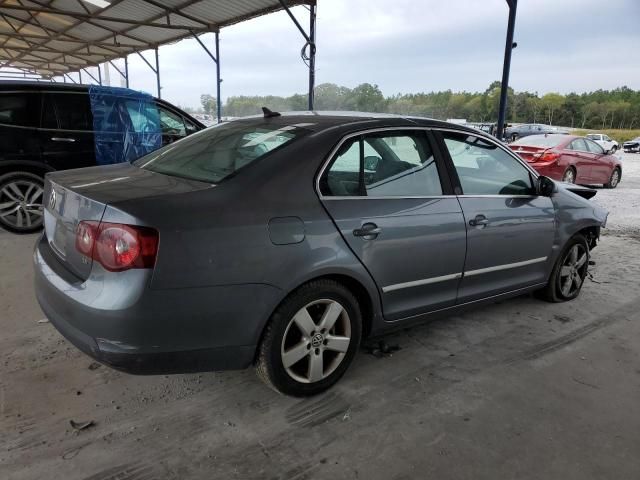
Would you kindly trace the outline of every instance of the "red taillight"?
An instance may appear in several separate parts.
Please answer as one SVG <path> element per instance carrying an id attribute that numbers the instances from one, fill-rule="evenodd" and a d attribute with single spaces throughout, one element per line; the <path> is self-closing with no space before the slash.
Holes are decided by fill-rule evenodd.
<path id="1" fill-rule="evenodd" d="M 551 163 L 556 161 L 560 158 L 560 154 L 556 152 L 550 151 L 546 151 L 535 161 L 538 162 Z"/>
<path id="2" fill-rule="evenodd" d="M 133 268 L 152 268 L 155 263 L 158 245 L 158 232 L 152 228 L 130 225 L 89 221 L 80 221 L 76 233 L 76 248 L 82 254 L 98 262 L 106 269 L 110 271 L 121 271 Z"/>

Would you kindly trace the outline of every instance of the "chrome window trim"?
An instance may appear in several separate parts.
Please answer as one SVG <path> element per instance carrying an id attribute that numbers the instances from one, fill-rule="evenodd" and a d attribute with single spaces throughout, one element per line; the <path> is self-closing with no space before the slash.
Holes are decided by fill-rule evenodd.
<path id="1" fill-rule="evenodd" d="M 320 186 L 320 181 L 325 171 L 333 160 L 335 155 L 344 143 L 352 138 L 373 133 L 395 131 L 399 132 L 408 130 L 415 131 L 421 131 L 426 132 L 432 129 L 428 127 L 420 126 L 404 126 L 400 127 L 378 127 L 350 133 L 344 136 L 326 157 L 320 170 L 316 177 L 315 184 L 316 192 L 320 200 L 339 199 L 352 199 L 356 198 L 363 199 L 400 199 L 413 198 L 418 199 L 443 198 L 445 195 L 435 196 L 387 196 L 379 197 L 357 196 L 324 196 L 321 191 Z M 440 175 L 438 171 L 439 179 Z"/>
<path id="2" fill-rule="evenodd" d="M 470 135 L 482 138 L 490 143 L 495 145 L 504 151 L 508 154 L 524 167 L 536 178 L 540 177 L 540 174 L 531 167 L 518 155 L 512 150 L 494 138 L 486 135 L 477 135 L 474 131 L 474 133 L 464 131 L 459 129 L 449 128 L 434 127 L 430 130 L 437 131 L 445 131 Z"/>
<path id="3" fill-rule="evenodd" d="M 366 199 L 379 200 L 383 199 L 387 200 L 394 199 L 419 199 L 452 198 L 460 197 L 469 198 L 537 198 L 539 195 L 476 195 L 472 194 L 429 196 L 387 196 L 379 197 L 357 196 L 324 196 L 321 192 L 319 183 L 322 176 L 337 152 L 343 144 L 351 138 L 372 133 L 391 131 L 399 131 L 414 130 L 426 132 L 450 132 L 475 136 L 483 139 L 495 145 L 503 150 L 529 171 L 535 180 L 541 175 L 531 167 L 512 150 L 489 136 L 479 132 L 468 132 L 464 130 L 454 128 L 417 126 L 405 126 L 403 127 L 379 127 L 350 133 L 344 136 L 330 152 L 324 161 L 320 170 L 316 177 L 315 184 L 316 192 L 320 200 L 349 200 L 358 199 L 362 200 Z"/>

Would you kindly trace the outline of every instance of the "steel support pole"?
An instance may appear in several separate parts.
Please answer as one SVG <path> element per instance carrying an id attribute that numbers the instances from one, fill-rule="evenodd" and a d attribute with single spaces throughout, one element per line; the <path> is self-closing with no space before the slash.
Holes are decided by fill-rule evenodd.
<path id="1" fill-rule="evenodd" d="M 102 76 L 100 64 L 98 64 L 97 67 L 98 71 L 98 75 L 99 85 L 102 86 Z"/>
<path id="2" fill-rule="evenodd" d="M 221 89 L 220 66 L 220 59 L 219 36 L 219 32 L 216 30 L 215 34 L 216 68 L 216 89 L 217 111 L 217 122 L 220 123 L 221 121 L 222 106 L 221 97 Z"/>
<path id="3" fill-rule="evenodd" d="M 496 134 L 497 138 L 501 140 L 504 132 L 505 118 L 507 105 L 509 76 L 512 51 L 514 47 L 513 39 L 514 33 L 516 14 L 517 0 L 506 0 L 509 7 L 508 25 L 504 57 L 503 72 L 501 86 L 500 102 L 497 129 Z"/>
<path id="4" fill-rule="evenodd" d="M 155 70 L 157 82 L 157 92 L 158 98 L 161 98 L 161 84 L 160 80 L 159 61 L 158 48 L 156 45 L 155 51 L 156 71 Z"/>
<path id="5" fill-rule="evenodd" d="M 125 80 L 126 88 L 129 88 L 129 78 L 128 59 L 128 55 L 125 55 L 124 59 L 125 65 Z"/>
<path id="6" fill-rule="evenodd" d="M 316 5 L 315 3 L 309 6 L 310 19 L 309 38 L 309 81 L 308 104 L 308 108 L 310 111 L 314 110 L 314 99 L 315 77 L 315 65 L 316 43 Z"/>
<path id="7" fill-rule="evenodd" d="M 79 79 L 79 83 L 82 84 L 82 74 L 81 70 L 78 71 Z"/>

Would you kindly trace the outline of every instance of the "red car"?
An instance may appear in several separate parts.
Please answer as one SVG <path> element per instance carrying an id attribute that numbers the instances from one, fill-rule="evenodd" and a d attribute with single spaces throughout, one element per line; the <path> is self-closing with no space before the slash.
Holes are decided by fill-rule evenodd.
<path id="1" fill-rule="evenodd" d="M 569 183 L 588 185 L 602 184 L 607 188 L 615 188 L 620 181 L 622 173 L 622 165 L 619 158 L 611 154 L 606 153 L 601 146 L 587 138 L 569 135 L 553 134 L 527 136 L 508 145 L 541 174 L 553 179 Z"/>

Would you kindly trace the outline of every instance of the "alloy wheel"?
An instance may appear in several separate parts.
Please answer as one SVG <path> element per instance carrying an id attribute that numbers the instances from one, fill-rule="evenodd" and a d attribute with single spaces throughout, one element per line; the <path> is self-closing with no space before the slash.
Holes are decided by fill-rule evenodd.
<path id="1" fill-rule="evenodd" d="M 612 174 L 610 181 L 610 184 L 611 188 L 615 188 L 619 182 L 620 178 L 620 174 L 618 170 L 616 169 L 615 169 Z"/>
<path id="2" fill-rule="evenodd" d="M 574 244 L 566 255 L 561 268 L 559 277 L 559 285 L 562 295 L 567 298 L 571 297 L 579 291 L 585 278 L 588 266 L 588 253 L 584 245 L 580 244 Z"/>
<path id="3" fill-rule="evenodd" d="M 20 178 L 8 182 L 0 187 L 0 221 L 17 230 L 28 230 L 39 228 L 43 222 L 43 186 L 34 181 Z"/>
<path id="4" fill-rule="evenodd" d="M 333 373 L 343 360 L 351 342 L 351 321 L 345 308 L 338 301 L 327 299 L 321 299 L 309 303 L 299 310 L 290 321 L 285 331 L 281 346 L 281 360 L 287 374 L 296 381 L 303 383 L 313 383 L 323 380 Z"/>
<path id="5" fill-rule="evenodd" d="M 573 169 L 569 168 L 565 173 L 563 177 L 563 182 L 573 184 L 575 181 L 575 175 Z"/>

